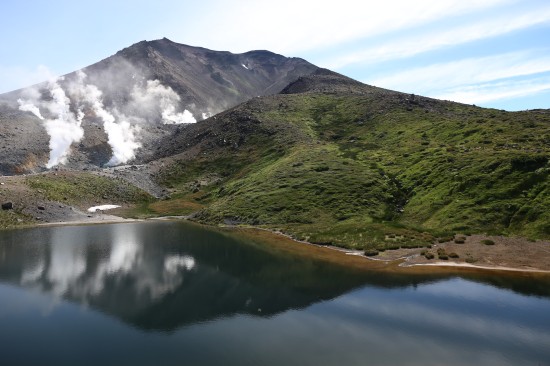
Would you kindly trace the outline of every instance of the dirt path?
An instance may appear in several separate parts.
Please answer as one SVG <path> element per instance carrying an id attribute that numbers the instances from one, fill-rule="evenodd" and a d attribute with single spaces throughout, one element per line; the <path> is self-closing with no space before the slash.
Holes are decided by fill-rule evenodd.
<path id="1" fill-rule="evenodd" d="M 73 220 L 52 222 L 38 224 L 37 226 L 53 226 L 88 225 L 118 223 L 138 222 L 144 220 L 122 218 L 122 217 L 112 215 L 98 214 L 99 215 L 87 216 L 83 218 L 78 218 Z"/>

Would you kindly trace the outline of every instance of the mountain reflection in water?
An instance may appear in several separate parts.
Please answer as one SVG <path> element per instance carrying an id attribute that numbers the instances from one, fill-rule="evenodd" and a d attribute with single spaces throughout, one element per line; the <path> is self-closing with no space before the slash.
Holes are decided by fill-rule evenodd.
<path id="1" fill-rule="evenodd" d="M 139 327 L 147 329 L 169 330 L 188 324 L 240 313 L 245 313 L 265 316 L 292 308 L 300 308 L 321 300 L 333 298 L 363 283 L 360 275 L 325 263 L 270 253 L 260 246 L 238 242 L 231 237 L 186 224 L 168 223 L 136 223 L 111 225 L 39 228 L 0 233 L 0 280 L 43 292 L 67 300 L 79 303 L 118 317 Z"/>
<path id="2" fill-rule="evenodd" d="M 337 265 L 290 253 L 279 248 L 179 222 L 146 222 L 142 223 L 69 227 L 50 227 L 0 232 L 0 340 L 3 364 L 54 365 L 213 365 L 261 364 L 266 365 L 364 365 L 366 360 L 373 364 L 447 364 L 451 365 L 478 364 L 490 365 L 547 364 L 550 359 L 548 344 L 550 337 L 549 295 L 550 287 L 547 279 L 492 274 L 430 275 L 397 274 L 389 272 L 356 271 Z"/>
<path id="3" fill-rule="evenodd" d="M 357 272 L 316 260 L 268 250 L 265 246 L 241 240 L 186 223 L 156 222 L 146 223 L 64 227 L 48 227 L 2 232 L 0 237 L 0 280 L 84 305 L 117 317 L 142 329 L 159 330 L 173 330 L 186 325 L 239 314 L 268 316 L 290 309 L 302 308 L 317 302 L 334 298 L 363 285 L 391 288 L 413 286 L 442 278 L 434 275 L 410 276 Z M 547 296 L 547 283 L 538 281 L 531 289 L 528 282 L 521 280 L 518 287 L 512 278 L 504 281 L 498 276 L 483 276 L 479 278 L 471 275 L 469 279 L 512 288 L 517 287 L 527 293 Z"/>

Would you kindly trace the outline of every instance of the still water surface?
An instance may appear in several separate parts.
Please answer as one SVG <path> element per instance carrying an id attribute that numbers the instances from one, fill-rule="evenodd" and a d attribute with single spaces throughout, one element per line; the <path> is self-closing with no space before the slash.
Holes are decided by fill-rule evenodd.
<path id="1" fill-rule="evenodd" d="M 454 365 L 474 364 L 493 365 L 550 365 L 550 281 L 492 276 L 474 277 L 385 275 L 352 271 L 335 265 L 278 251 L 270 247 L 184 223 L 153 222 L 77 227 L 50 227 L 0 232 L 0 364 L 5 365 L 366 365 Z"/>

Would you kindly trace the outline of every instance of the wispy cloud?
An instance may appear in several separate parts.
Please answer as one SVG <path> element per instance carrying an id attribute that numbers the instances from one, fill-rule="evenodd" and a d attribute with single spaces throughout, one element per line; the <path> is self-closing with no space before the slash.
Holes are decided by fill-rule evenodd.
<path id="1" fill-rule="evenodd" d="M 508 15 L 493 19 L 478 20 L 475 24 L 463 24 L 451 29 L 442 31 L 433 29 L 415 36 L 402 37 L 389 41 L 383 45 L 371 47 L 323 62 L 324 66 L 336 69 L 353 64 L 362 63 L 360 64 L 376 63 L 389 60 L 400 59 L 443 48 L 503 35 L 508 33 L 546 23 L 550 23 L 550 5 L 548 8 L 516 15 L 512 18 Z"/>
<path id="2" fill-rule="evenodd" d="M 528 80 L 516 81 L 507 81 L 466 86 L 451 89 L 440 95 L 434 95 L 434 97 L 439 99 L 456 101 L 468 104 L 478 104 L 527 96 L 550 90 L 550 77 L 545 78 L 537 78 Z"/>
<path id="3" fill-rule="evenodd" d="M 225 11 L 219 11 L 212 15 L 208 22 L 216 26 L 206 28 L 201 24 L 201 33 L 196 36 L 204 46 L 223 49 L 230 45 L 233 51 L 245 51 L 251 49 L 265 48 L 279 52 L 291 53 L 324 48 L 334 45 L 405 29 L 453 16 L 457 16 L 513 2 L 512 0 L 426 0 L 419 2 L 404 0 L 388 0 L 381 2 L 368 2 L 357 0 L 340 0 L 337 4 L 312 0 L 296 1 L 292 0 L 268 1 L 240 1 L 238 6 L 220 6 Z M 234 26 L 238 20 L 239 26 Z"/>
<path id="4" fill-rule="evenodd" d="M 106 57 L 105 50 L 129 45 L 126 41 L 167 37 L 178 42 L 220 50 L 243 52 L 256 49 L 265 49 L 286 55 L 302 57 L 322 67 L 327 67 L 372 84 L 399 90 L 475 103 L 510 98 L 519 93 L 537 94 L 547 84 L 538 74 L 548 72 L 548 40 L 550 36 L 550 3 L 546 0 L 387 0 L 376 2 L 357 0 L 340 0 L 336 2 L 309 0 L 241 0 L 237 2 L 206 0 L 199 2 L 181 2 L 170 0 L 170 6 L 136 6 L 124 10 L 128 19 L 143 21 L 116 22 L 120 31 L 100 34 L 106 43 L 97 47 L 100 53 L 77 63 L 85 65 Z M 49 63 L 53 70 L 67 72 L 75 70 L 65 60 L 93 49 L 86 45 L 90 35 L 85 32 L 86 27 L 75 27 L 73 23 L 80 11 L 78 5 L 73 9 L 75 16 L 71 17 L 61 8 L 53 6 L 44 7 L 33 23 L 27 19 L 32 13 L 20 11 L 13 3 L 11 14 L 1 26 L 7 32 L 17 24 L 28 21 L 29 27 L 6 40 L 5 54 L 0 59 L 0 93 L 49 79 L 51 75 L 36 68 L 34 62 Z M 98 18 L 105 20 L 123 10 L 104 13 L 104 8 L 113 4 L 102 0 L 88 18 L 95 23 Z M 45 38 L 33 37 L 40 33 L 41 19 L 54 19 L 61 25 Z M 74 29 L 74 42 L 67 42 L 66 29 Z M 62 43 L 66 48 L 64 54 L 59 48 Z M 547 50 L 524 51 L 539 47 Z M 57 55 L 48 59 L 48 53 Z"/>
<path id="5" fill-rule="evenodd" d="M 435 64 L 425 67 L 415 68 L 385 76 L 364 81 L 370 84 L 386 88 L 426 95 L 438 98 L 467 103 L 480 103 L 534 94 L 546 90 L 550 87 L 550 77 L 543 74 L 550 72 L 550 56 L 546 56 L 548 50 L 530 50 L 496 55 L 478 58 L 470 58 L 452 62 Z"/>
<path id="6" fill-rule="evenodd" d="M 535 74 L 550 71 L 550 56 L 537 56 L 535 51 L 523 51 L 478 58 L 471 58 L 452 62 L 435 64 L 424 67 L 414 68 L 386 76 L 365 80 L 369 84 L 392 89 L 408 90 L 420 88 L 426 91 L 436 90 L 442 87 L 449 88 L 461 85 L 480 83 L 501 79 Z"/>

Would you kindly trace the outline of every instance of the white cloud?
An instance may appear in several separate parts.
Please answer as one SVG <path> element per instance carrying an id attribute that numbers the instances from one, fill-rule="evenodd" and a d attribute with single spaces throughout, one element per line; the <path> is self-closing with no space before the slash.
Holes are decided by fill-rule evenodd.
<path id="1" fill-rule="evenodd" d="M 542 80 L 534 80 L 492 83 L 477 85 L 466 86 L 449 90 L 441 94 L 433 96 L 439 99 L 456 101 L 468 104 L 478 104 L 500 100 L 503 100 L 532 95 L 542 92 L 550 90 L 550 77 Z"/>
<path id="2" fill-rule="evenodd" d="M 550 70 L 550 56 L 539 56 L 547 53 L 544 49 L 509 53 L 478 58 L 470 58 L 452 62 L 435 64 L 424 67 L 415 68 L 385 76 L 365 81 L 373 85 L 396 90 L 430 96 L 440 99 L 449 100 L 470 104 L 478 104 L 500 100 L 536 94 L 550 89 L 550 76 L 546 75 Z"/>
<path id="3" fill-rule="evenodd" d="M 550 71 L 550 56 L 536 56 L 536 51 L 523 51 L 478 58 L 470 58 L 452 62 L 435 64 L 424 67 L 414 68 L 402 72 L 392 73 L 391 75 L 367 80 L 365 82 L 376 86 L 410 92 L 417 90 L 427 92 L 439 89 L 443 86 L 449 88 L 461 85 L 476 84 L 501 79 L 528 75 Z"/>
<path id="4" fill-rule="evenodd" d="M 480 21 L 473 24 L 461 25 L 449 30 L 441 31 L 430 29 L 428 33 L 423 33 L 413 37 L 402 37 L 381 46 L 375 46 L 330 60 L 324 61 L 323 66 L 330 68 L 337 69 L 351 64 L 362 63 L 376 63 L 388 60 L 405 58 L 442 48 L 502 35 L 508 33 L 541 24 L 550 22 L 550 6 L 549 8 L 517 15 L 512 18 L 508 15 L 499 18 Z"/>
<path id="5" fill-rule="evenodd" d="M 209 17 L 209 23 L 215 26 L 202 28 L 200 34 L 194 35 L 194 41 L 211 48 L 222 49 L 229 49 L 240 52 L 252 49 L 268 49 L 286 54 L 321 48 L 341 43 L 379 35 L 420 25 L 445 18 L 457 16 L 500 5 L 510 3 L 510 0 L 487 0 L 482 2 L 474 0 L 427 0 L 416 2 L 405 0 L 388 0 L 381 2 L 368 2 L 357 0 L 340 0 L 338 4 L 309 0 L 297 1 L 291 0 L 269 1 L 240 1 L 238 6 L 233 4 L 229 7 L 220 2 L 220 8 Z"/>

